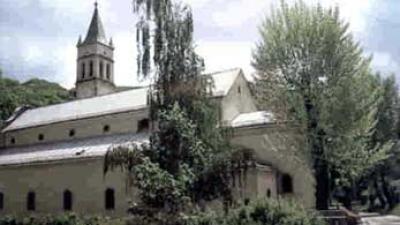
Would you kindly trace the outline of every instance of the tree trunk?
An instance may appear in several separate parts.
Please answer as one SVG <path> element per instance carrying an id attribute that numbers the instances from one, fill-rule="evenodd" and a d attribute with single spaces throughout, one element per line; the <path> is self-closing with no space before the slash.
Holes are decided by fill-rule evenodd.
<path id="1" fill-rule="evenodd" d="M 330 190 L 329 185 L 330 185 L 329 172 L 328 166 L 325 160 L 324 155 L 324 150 L 323 141 L 325 132 L 319 128 L 318 124 L 318 120 L 319 114 L 316 108 L 308 97 L 306 95 L 304 103 L 306 111 L 307 121 L 307 127 L 308 141 L 313 161 L 313 166 L 316 183 L 316 190 L 315 194 L 316 198 L 316 209 L 320 210 L 324 210 L 328 209 L 329 203 Z"/>
<path id="2" fill-rule="evenodd" d="M 321 160 L 316 160 L 314 167 L 315 172 L 316 184 L 316 209 L 319 210 L 327 210 L 329 206 L 329 179 L 328 168 L 326 164 L 327 163 L 321 163 Z"/>

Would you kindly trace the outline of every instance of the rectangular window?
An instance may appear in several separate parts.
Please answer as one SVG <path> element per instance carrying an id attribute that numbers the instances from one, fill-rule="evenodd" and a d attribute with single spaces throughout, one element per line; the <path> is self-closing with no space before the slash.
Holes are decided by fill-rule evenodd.
<path id="1" fill-rule="evenodd" d="M 34 211 L 35 209 L 35 193 L 33 192 L 29 192 L 27 196 L 27 210 L 30 211 Z"/>
<path id="2" fill-rule="evenodd" d="M 1 191 L 0 193 L 0 210 L 3 210 L 4 208 L 4 195 Z"/>

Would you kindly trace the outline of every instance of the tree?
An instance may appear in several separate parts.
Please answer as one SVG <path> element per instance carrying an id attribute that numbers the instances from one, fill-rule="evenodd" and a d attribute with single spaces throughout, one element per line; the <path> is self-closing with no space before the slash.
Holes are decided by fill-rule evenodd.
<path id="1" fill-rule="evenodd" d="M 384 158 L 388 144 L 382 144 L 371 147 L 370 142 L 376 123 L 376 111 L 381 98 L 381 90 L 374 82 L 374 78 L 371 74 L 369 65 L 370 59 L 363 57 L 362 50 L 354 40 L 348 29 L 348 25 L 340 20 L 338 8 L 323 9 L 320 5 L 308 6 L 301 0 L 290 6 L 282 0 L 280 8 L 273 10 L 271 16 L 266 18 L 260 28 L 261 39 L 256 48 L 253 55 L 253 64 L 259 76 L 257 83 L 261 105 L 275 112 L 279 120 L 294 120 L 299 122 L 307 140 L 305 148 L 313 168 L 316 182 L 316 209 L 327 209 L 331 193 L 331 188 L 338 184 L 347 186 L 367 168 Z"/>
<path id="2" fill-rule="evenodd" d="M 32 79 L 22 83 L 12 79 L 3 77 L 2 79 L 0 76 L 0 120 L 5 120 L 10 117 L 17 107 L 24 105 L 28 105 L 31 107 L 36 107 L 59 103 L 72 99 L 68 91 L 57 84 L 49 82 L 44 80 L 36 79 Z"/>
<path id="3" fill-rule="evenodd" d="M 169 0 L 135 0 L 134 5 L 134 10 L 139 16 L 139 21 L 137 25 L 137 37 L 139 53 L 138 58 L 139 77 L 150 78 L 152 82 L 151 93 L 150 117 L 153 123 L 149 144 L 138 145 L 118 146 L 109 150 L 106 156 L 104 165 L 105 173 L 113 168 L 122 166 L 132 179 L 131 184 L 138 188 L 140 200 L 131 207 L 130 211 L 135 218 L 142 223 L 177 224 L 181 223 L 183 213 L 203 206 L 202 202 L 222 198 L 227 205 L 231 202 L 233 197 L 231 192 L 232 180 L 246 170 L 252 160 L 249 152 L 240 150 L 234 151 L 230 147 L 223 128 L 218 128 L 218 107 L 209 99 L 212 81 L 206 76 L 200 76 L 204 66 L 202 59 L 195 53 L 193 45 L 193 24 L 191 12 L 189 7 L 176 4 Z"/>
<path id="4" fill-rule="evenodd" d="M 394 75 L 383 77 L 378 73 L 376 76 L 376 81 L 383 91 L 383 97 L 378 106 L 376 131 L 374 133 L 372 137 L 372 145 L 375 145 L 388 142 L 397 142 L 398 137 L 399 119 L 399 101 L 398 90 Z M 378 197 L 382 209 L 386 208 L 391 209 L 395 207 L 395 198 L 392 185 L 390 184 L 400 157 L 400 154 L 396 145 L 390 149 L 388 158 L 387 159 L 371 168 L 360 180 L 361 185 L 360 189 L 365 188 L 369 188 L 370 206 L 371 210 L 375 208 L 375 198 Z"/>

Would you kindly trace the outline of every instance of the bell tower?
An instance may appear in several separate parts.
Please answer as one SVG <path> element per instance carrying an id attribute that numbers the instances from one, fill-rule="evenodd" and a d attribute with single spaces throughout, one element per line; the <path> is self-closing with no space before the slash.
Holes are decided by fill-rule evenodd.
<path id="1" fill-rule="evenodd" d="M 76 96 L 78 99 L 104 95 L 115 92 L 114 75 L 114 67 L 113 54 L 114 48 L 112 40 L 107 41 L 102 22 L 99 15 L 97 2 L 96 1 L 94 11 L 90 25 L 86 36 L 83 42 L 80 36 L 77 45 L 78 52 L 77 61 L 76 92 Z"/>

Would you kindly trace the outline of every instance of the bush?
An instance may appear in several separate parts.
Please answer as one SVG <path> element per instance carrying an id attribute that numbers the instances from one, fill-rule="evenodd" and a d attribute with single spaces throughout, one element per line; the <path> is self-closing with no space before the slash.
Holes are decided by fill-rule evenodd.
<path id="1" fill-rule="evenodd" d="M 0 225 L 124 225 L 125 221 L 121 219 L 111 219 L 107 217 L 98 217 L 92 216 L 80 217 L 74 214 L 63 214 L 65 215 L 51 216 L 41 216 L 37 215 L 33 216 L 27 216 L 22 218 L 14 216 L 7 216 L 0 218 Z"/>
<path id="2" fill-rule="evenodd" d="M 224 213 L 219 214 L 214 212 L 200 213 L 194 216 L 188 216 L 183 224 L 188 225 L 325 225 L 326 223 L 317 218 L 316 212 L 308 211 L 293 202 L 284 201 L 280 199 L 276 200 L 268 199 L 259 199 L 246 205 L 238 207 L 224 214 Z"/>

